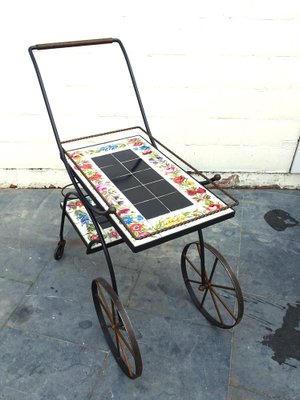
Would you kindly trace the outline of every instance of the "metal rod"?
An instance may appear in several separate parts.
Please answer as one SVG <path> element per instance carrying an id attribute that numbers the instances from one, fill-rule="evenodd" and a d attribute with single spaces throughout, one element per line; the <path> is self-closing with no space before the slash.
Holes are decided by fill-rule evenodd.
<path id="1" fill-rule="evenodd" d="M 167 147 L 167 146 L 162 143 L 156 138 L 153 137 L 154 141 L 157 143 L 180 161 L 193 170 L 192 172 L 203 177 L 205 180 L 205 184 L 209 184 L 208 183 L 212 184 L 215 188 L 219 190 L 223 193 L 229 198 L 233 201 L 233 204 L 229 204 L 229 207 L 233 207 L 238 205 L 239 203 L 237 199 L 236 199 L 230 194 L 227 191 L 215 184 L 213 180 L 208 178 L 208 177 L 189 163 Z"/>
<path id="2" fill-rule="evenodd" d="M 72 41 L 58 42 L 50 43 L 38 44 L 32 47 L 37 50 L 46 50 L 53 49 L 70 47 L 87 46 L 93 45 L 108 44 L 113 43 L 113 39 L 111 38 L 106 38 L 102 39 L 96 39 L 86 40 Z"/>
<path id="3" fill-rule="evenodd" d="M 142 116 L 146 130 L 152 144 L 155 148 L 157 147 L 153 136 L 150 129 L 146 115 L 142 102 L 140 94 L 137 85 L 133 72 L 131 64 L 128 55 L 122 42 L 118 39 L 113 39 L 113 43 L 114 42 L 118 43 L 122 51 L 127 64 L 133 86 Z"/>
<path id="4" fill-rule="evenodd" d="M 203 234 L 201 229 L 198 230 L 198 231 L 199 242 L 198 251 L 199 252 L 200 260 L 202 283 L 205 284 L 206 277 L 205 260 L 205 252 Z"/>
<path id="5" fill-rule="evenodd" d="M 36 46 L 31 46 L 28 50 L 32 61 L 34 66 L 34 67 L 38 80 L 41 90 L 42 94 L 51 124 L 60 154 L 60 158 L 64 161 L 64 153 L 60 140 L 53 114 L 43 81 L 38 64 L 34 55 L 32 51 L 36 49 Z"/>

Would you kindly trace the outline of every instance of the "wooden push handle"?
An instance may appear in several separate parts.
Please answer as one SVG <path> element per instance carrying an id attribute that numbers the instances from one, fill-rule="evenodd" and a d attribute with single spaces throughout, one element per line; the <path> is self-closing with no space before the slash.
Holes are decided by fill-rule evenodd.
<path id="1" fill-rule="evenodd" d="M 114 40 L 111 38 L 104 38 L 102 39 L 81 40 L 77 41 L 57 42 L 52 43 L 38 44 L 33 47 L 37 50 L 42 50 L 53 49 L 70 47 L 85 46 L 93 45 L 108 44 L 113 43 Z"/>

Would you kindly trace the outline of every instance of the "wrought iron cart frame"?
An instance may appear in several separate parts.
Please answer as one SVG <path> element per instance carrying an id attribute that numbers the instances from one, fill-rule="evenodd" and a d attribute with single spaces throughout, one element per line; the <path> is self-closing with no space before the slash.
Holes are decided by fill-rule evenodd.
<path id="1" fill-rule="evenodd" d="M 60 238 L 54 256 L 57 261 L 63 256 L 66 241 L 63 234 L 66 215 L 76 229 L 76 225 L 67 212 L 67 207 L 74 201 L 79 200 L 96 233 L 96 237 L 87 243 L 87 254 L 103 250 L 106 259 L 111 281 L 111 285 L 102 278 L 95 278 L 92 283 L 92 295 L 100 324 L 108 344 L 119 366 L 128 377 L 134 379 L 142 374 L 142 361 L 137 341 L 128 315 L 119 299 L 117 283 L 113 265 L 108 248 L 123 242 L 128 244 L 132 251 L 138 252 L 194 231 L 198 231 L 198 240 L 188 244 L 184 247 L 181 257 L 181 270 L 186 287 L 195 305 L 206 318 L 213 324 L 222 328 L 231 328 L 239 323 L 243 315 L 243 296 L 237 279 L 224 257 L 212 246 L 204 241 L 202 232 L 203 228 L 234 216 L 234 208 L 239 202 L 214 183 L 221 178 L 219 174 L 210 179 L 164 145 L 152 135 L 129 59 L 123 44 L 119 39 L 112 38 L 98 39 L 40 44 L 29 47 L 29 53 L 34 66 L 47 110 L 61 159 L 71 180 L 71 184 L 62 189 L 63 199 L 61 204 L 62 212 L 60 232 Z M 196 223 L 185 227 L 183 223 L 175 225 L 184 227 L 180 230 L 165 229 L 167 234 L 139 246 L 133 246 L 132 242 L 116 222 L 117 213 L 114 204 L 103 204 L 97 197 L 85 178 L 73 168 L 68 153 L 64 147 L 67 142 L 61 141 L 39 67 L 34 52 L 72 47 L 104 45 L 114 43 L 118 44 L 126 61 L 132 84 L 144 124 L 144 128 L 137 127 L 104 133 L 76 139 L 76 141 L 98 136 L 102 137 L 119 132 L 126 132 L 137 129 L 147 137 L 150 146 L 155 149 L 161 148 L 189 169 L 188 174 L 195 180 L 195 176 L 200 177 L 199 185 L 203 188 L 209 186 L 221 191 L 230 201 L 224 204 L 222 210 L 229 210 L 224 214 L 214 215 L 214 220 L 196 218 Z M 117 240 L 107 244 L 100 224 L 104 222 L 110 224 L 117 232 Z M 219 273 L 224 277 L 225 281 L 215 281 Z M 234 306 L 228 305 L 227 299 L 234 299 Z M 209 298 L 214 310 L 206 307 Z M 206 259 L 213 259 L 208 269 Z M 218 209 L 208 214 L 218 214 Z"/>

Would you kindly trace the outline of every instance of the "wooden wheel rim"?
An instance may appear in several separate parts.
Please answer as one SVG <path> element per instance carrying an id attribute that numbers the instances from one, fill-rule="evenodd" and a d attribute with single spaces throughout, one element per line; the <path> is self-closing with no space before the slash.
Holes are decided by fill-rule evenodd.
<path id="1" fill-rule="evenodd" d="M 214 262 L 209 272 L 204 271 L 206 276 L 202 277 L 201 272 L 200 242 L 193 242 L 186 245 L 183 250 L 181 258 L 181 268 L 184 281 L 188 291 L 194 303 L 201 313 L 213 324 L 222 328 L 228 329 L 233 327 L 241 321 L 244 310 L 244 305 L 242 293 L 237 279 L 234 273 L 225 259 L 214 247 L 204 242 L 205 260 L 207 255 L 213 256 Z M 216 275 L 215 270 L 218 270 L 218 275 L 222 274 L 230 284 L 225 286 L 213 281 Z M 193 246 L 197 248 L 199 259 L 198 263 L 193 262 L 188 255 L 191 251 Z M 224 293 L 228 296 L 234 297 L 236 301 L 234 307 L 229 306 L 224 299 Z M 195 275 L 197 272 L 199 282 L 189 278 L 189 272 L 194 271 Z M 214 307 L 210 307 L 214 312 L 207 308 L 206 303 L 210 300 Z M 194 289 L 196 284 L 199 285 L 197 290 Z M 202 291 L 203 295 L 199 295 Z M 220 295 L 220 290 L 223 293 Z M 224 316 L 226 317 L 226 322 Z"/>
<path id="2" fill-rule="evenodd" d="M 95 278 L 92 283 L 92 292 L 94 303 L 99 321 L 105 337 L 110 349 L 118 364 L 123 371 L 129 378 L 134 379 L 140 376 L 142 372 L 142 361 L 137 340 L 136 340 L 132 325 L 124 307 L 113 289 L 104 278 Z M 104 297 L 104 292 L 109 297 L 111 304 L 110 306 Z M 129 361 L 128 352 L 131 359 L 134 365 Z M 107 318 L 110 322 L 110 325 L 107 324 Z M 126 331 L 127 337 L 124 334 Z"/>

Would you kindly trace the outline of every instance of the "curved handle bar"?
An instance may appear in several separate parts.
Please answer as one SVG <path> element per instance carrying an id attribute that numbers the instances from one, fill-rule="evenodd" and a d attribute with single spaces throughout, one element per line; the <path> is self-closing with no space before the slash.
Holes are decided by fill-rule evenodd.
<path id="1" fill-rule="evenodd" d="M 73 41 L 59 42 L 40 44 L 30 46 L 28 50 L 34 66 L 39 82 L 44 99 L 45 103 L 52 126 L 57 143 L 60 150 L 61 158 L 64 159 L 64 154 L 61 144 L 56 126 L 53 115 L 39 68 L 37 61 L 35 58 L 34 53 L 35 50 L 45 50 L 61 48 L 85 46 L 118 43 L 121 49 L 126 62 L 136 96 L 147 133 L 153 146 L 156 147 L 156 144 L 152 136 L 144 109 L 139 92 L 132 69 L 127 53 L 123 44 L 120 39 L 114 38 L 103 38 L 101 39 L 97 39 L 83 40 Z"/>
<path id="2" fill-rule="evenodd" d="M 97 39 L 85 40 L 74 41 L 58 42 L 50 43 L 38 44 L 34 46 L 32 46 L 32 49 L 39 50 L 55 49 L 60 48 L 72 47 L 83 46 L 96 45 L 105 44 L 109 44 L 114 42 L 114 38 L 105 38 L 101 39 Z"/>

